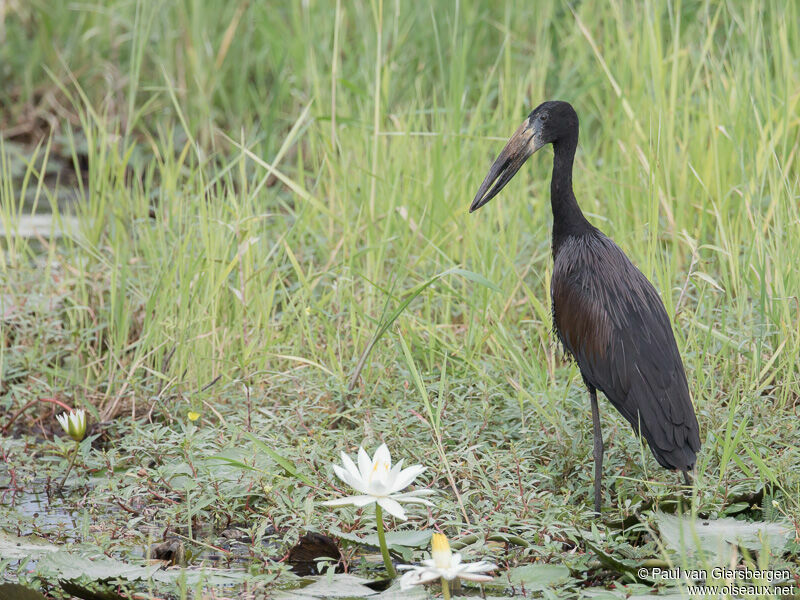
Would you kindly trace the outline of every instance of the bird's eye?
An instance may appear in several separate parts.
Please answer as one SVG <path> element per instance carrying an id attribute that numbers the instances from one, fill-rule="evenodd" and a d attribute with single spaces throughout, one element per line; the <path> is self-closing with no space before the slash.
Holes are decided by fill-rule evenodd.
<path id="1" fill-rule="evenodd" d="M 548 118 L 548 116 L 545 112 L 545 114 L 541 114 L 540 117 L 539 117 L 542 122 L 546 122 Z"/>

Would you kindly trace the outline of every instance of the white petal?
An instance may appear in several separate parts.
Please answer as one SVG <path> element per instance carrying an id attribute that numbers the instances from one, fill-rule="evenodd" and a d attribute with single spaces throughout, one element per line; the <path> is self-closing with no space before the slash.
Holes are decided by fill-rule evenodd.
<path id="1" fill-rule="evenodd" d="M 62 427 L 65 431 L 66 432 L 68 432 L 69 426 L 68 416 L 67 413 L 63 413 L 56 416 L 57 420 Z"/>
<path id="2" fill-rule="evenodd" d="M 361 493 L 366 493 L 367 491 L 364 487 L 360 479 L 357 478 L 348 471 L 337 465 L 333 465 L 333 469 L 338 478 L 352 488 Z"/>
<path id="3" fill-rule="evenodd" d="M 409 567 L 414 569 L 402 575 L 400 581 L 401 590 L 405 590 L 412 586 L 426 583 L 434 580 L 440 578 L 440 573 L 436 570 L 423 567 L 408 565 L 402 565 L 405 567 Z"/>
<path id="4" fill-rule="evenodd" d="M 474 563 L 466 563 L 461 566 L 466 572 L 473 573 L 486 572 L 495 570 L 498 568 L 495 564 L 485 561 Z"/>
<path id="5" fill-rule="evenodd" d="M 337 465 L 332 465 L 333 470 L 336 476 L 343 482 L 348 485 L 352 486 L 352 482 L 353 480 L 349 472 L 344 468 Z"/>
<path id="6" fill-rule="evenodd" d="M 435 561 L 432 559 L 424 559 L 421 561 L 422 565 L 423 565 L 429 568 L 435 568 Z"/>
<path id="7" fill-rule="evenodd" d="M 451 569 L 439 569 L 440 575 L 443 578 L 449 581 L 451 581 L 459 576 L 459 572 L 455 570 Z"/>
<path id="8" fill-rule="evenodd" d="M 390 488 L 387 487 L 382 481 L 378 480 L 373 480 L 366 487 L 365 493 L 369 493 L 376 496 L 388 496 L 390 492 Z"/>
<path id="9" fill-rule="evenodd" d="M 355 464 L 349 456 L 343 452 L 341 452 L 342 463 L 343 463 L 345 469 L 352 475 L 354 479 L 358 480 L 362 479 L 361 475 L 358 469 Z"/>
<path id="10" fill-rule="evenodd" d="M 358 507 L 363 507 L 375 501 L 375 497 L 367 495 L 358 495 L 356 496 L 348 496 L 341 498 L 322 502 L 321 505 L 332 506 L 337 506 L 352 505 Z"/>
<path id="11" fill-rule="evenodd" d="M 378 504 L 385 510 L 390 514 L 395 517 L 402 520 L 406 520 L 405 512 L 401 505 L 396 501 L 390 498 L 386 497 L 382 497 L 377 499 Z"/>
<path id="12" fill-rule="evenodd" d="M 394 481 L 392 487 L 395 492 L 403 489 L 412 483 L 420 474 L 426 470 L 426 467 L 419 465 L 414 465 L 403 470 Z"/>
<path id="13" fill-rule="evenodd" d="M 358 454 L 358 466 L 361 477 L 365 482 L 369 480 L 373 467 L 373 461 L 369 457 L 363 447 L 360 447 Z"/>
<path id="14" fill-rule="evenodd" d="M 398 463 L 394 465 L 390 471 L 386 475 L 385 480 L 390 487 L 394 487 L 394 483 L 396 480 L 402 469 L 403 460 L 401 459 Z"/>
<path id="15" fill-rule="evenodd" d="M 483 582 L 490 581 L 494 578 L 492 576 L 470 573 L 463 572 L 458 575 L 458 578 L 476 582 Z"/>
<path id="16" fill-rule="evenodd" d="M 397 475 L 401 472 L 404 459 L 400 459 L 392 468 L 390 473 L 391 479 L 389 480 L 393 481 L 396 479 Z"/>
<path id="17" fill-rule="evenodd" d="M 353 496 L 353 502 L 355 506 L 361 507 L 366 506 L 376 501 L 377 499 L 376 497 L 369 495 L 361 495 L 357 496 Z"/>
<path id="18" fill-rule="evenodd" d="M 389 497 L 397 501 L 402 503 L 417 504 L 423 504 L 429 506 L 436 506 L 431 502 L 425 498 L 417 497 L 412 491 L 411 493 L 401 494 L 393 494 Z"/>
<path id="19" fill-rule="evenodd" d="M 387 471 L 391 469 L 391 458 L 389 450 L 386 444 L 382 443 L 376 451 L 372 462 L 372 466 L 379 465 L 386 465 Z"/>

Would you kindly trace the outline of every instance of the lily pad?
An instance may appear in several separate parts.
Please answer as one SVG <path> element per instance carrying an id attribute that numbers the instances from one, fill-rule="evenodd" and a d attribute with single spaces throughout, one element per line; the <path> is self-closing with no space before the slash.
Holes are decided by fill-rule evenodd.
<path id="1" fill-rule="evenodd" d="M 31 536 L 23 538 L 7 535 L 0 531 L 0 557 L 7 559 L 21 559 L 29 557 L 34 557 L 46 553 L 58 551 L 59 547 L 40 540 Z"/>
<path id="2" fill-rule="evenodd" d="M 146 580 L 152 578 L 157 571 L 162 568 L 160 564 L 145 566 L 139 566 L 126 563 L 102 555 L 98 556 L 81 556 L 74 552 L 58 551 L 46 555 L 39 559 L 36 568 L 37 572 L 43 575 L 62 580 L 71 580 L 85 577 L 95 581 L 102 581 L 120 578 L 130 580 Z"/>
<path id="3" fill-rule="evenodd" d="M 416 530 L 386 532 L 386 542 L 388 546 L 396 546 L 420 548 L 429 546 L 432 535 L 432 530 L 426 530 L 420 531 Z M 377 534 L 371 534 L 364 537 L 364 543 L 375 546 L 379 545 Z"/>
<path id="4" fill-rule="evenodd" d="M 761 551 L 766 545 L 773 553 L 780 554 L 787 545 L 792 530 L 787 524 L 776 522 L 749 522 L 728 518 L 714 520 L 704 519 L 692 519 L 687 516 L 672 515 L 656 512 L 656 519 L 661 536 L 666 546 L 678 553 L 692 556 L 701 553 L 710 559 L 714 557 L 723 562 L 729 559 L 737 545 L 755 551 Z"/>
<path id="5" fill-rule="evenodd" d="M 571 579 L 569 570 L 566 566 L 550 564 L 534 564 L 515 567 L 509 571 L 509 577 L 512 584 L 518 585 L 523 584 L 526 588 L 533 589 L 543 589 L 562 584 Z"/>
<path id="6" fill-rule="evenodd" d="M 432 534 L 432 530 L 409 530 L 407 531 L 396 531 L 386 533 L 386 540 L 388 548 L 392 551 L 401 555 L 404 562 L 410 562 L 413 555 L 411 548 L 424 548 L 429 545 Z M 379 545 L 377 534 L 372 534 L 362 537 L 352 533 L 348 533 L 337 529 L 332 529 L 331 534 L 339 538 L 353 542 L 360 545 L 371 546 L 377 548 Z"/>
<path id="7" fill-rule="evenodd" d="M 400 588 L 400 584 L 397 582 L 374 598 L 377 600 L 420 600 L 430 597 L 423 586 L 416 586 L 409 589 L 403 590 Z"/>
<path id="8" fill-rule="evenodd" d="M 336 575 L 318 577 L 310 584 L 302 588 L 285 591 L 275 596 L 276 600 L 320 600 L 325 599 L 348 598 L 379 597 L 377 592 L 364 585 L 368 580 L 347 574 L 336 574 Z"/>
<path id="9" fill-rule="evenodd" d="M 226 586 L 238 584 L 251 576 L 244 570 L 218 569 L 206 567 L 175 568 L 164 569 L 162 564 L 140 565 L 123 562 L 99 553 L 88 553 L 75 548 L 68 551 L 51 544 L 46 543 L 31 537 L 19 538 L 0 533 L 0 556 L 6 559 L 16 559 L 33 558 L 36 562 L 33 568 L 36 574 L 46 580 L 71 581 L 86 579 L 97 582 L 125 579 L 130 581 L 143 580 L 153 580 L 165 583 L 175 583 L 180 579 L 190 585 L 201 583 L 212 586 Z"/>
<path id="10" fill-rule="evenodd" d="M 395 531 L 386 533 L 386 541 L 388 546 L 424 548 L 429 545 L 432 534 L 432 530 L 409 530 L 407 531 Z M 342 531 L 335 528 L 331 530 L 331 534 L 339 538 L 363 545 L 367 545 L 378 547 L 379 545 L 377 534 L 372 534 L 361 537 L 355 534 Z"/>

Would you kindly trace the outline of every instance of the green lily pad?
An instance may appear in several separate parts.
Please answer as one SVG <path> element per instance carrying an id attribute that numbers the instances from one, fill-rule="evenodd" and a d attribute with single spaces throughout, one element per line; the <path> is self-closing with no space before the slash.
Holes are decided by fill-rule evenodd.
<path id="1" fill-rule="evenodd" d="M 513 568 L 509 572 L 510 583 L 518 585 L 522 584 L 529 589 L 543 589 L 562 584 L 571 579 L 569 570 L 566 566 L 550 564 L 532 564 Z"/>
<path id="2" fill-rule="evenodd" d="M 389 547 L 396 546 L 420 548 L 429 546 L 432 535 L 432 530 L 425 530 L 421 531 L 415 530 L 399 531 L 386 533 L 386 542 Z M 364 543 L 376 546 L 379 544 L 377 534 L 371 534 L 364 537 Z"/>
<path id="3" fill-rule="evenodd" d="M 132 581 L 150 579 L 161 568 L 160 564 L 145 566 L 139 566 L 122 562 L 102 555 L 96 556 L 81 556 L 74 552 L 58 551 L 46 555 L 38 560 L 36 570 L 39 574 L 62 580 L 72 580 L 85 577 L 95 581 L 102 581 L 120 578 Z"/>
<path id="4" fill-rule="evenodd" d="M 315 578 L 312 583 L 302 588 L 284 591 L 275 596 L 276 600 L 318 600 L 327 599 L 377 597 L 379 593 L 364 585 L 368 580 L 346 574 L 335 574 Z"/>
<path id="5" fill-rule="evenodd" d="M 701 553 L 709 559 L 714 558 L 723 562 L 730 558 L 737 545 L 755 551 L 761 551 L 766 545 L 773 553 L 780 554 L 788 543 L 792 528 L 787 524 L 776 522 L 749 522 L 728 518 L 714 520 L 706 519 L 695 519 L 685 516 L 656 513 L 656 520 L 660 534 L 666 546 L 678 553 L 693 556 Z"/>
<path id="6" fill-rule="evenodd" d="M 374 598 L 377 600 L 421 600 L 430 597 L 423 586 L 416 586 L 409 589 L 403 590 L 400 588 L 400 584 L 397 582 Z"/>
<path id="7" fill-rule="evenodd" d="M 48 543 L 31 536 L 20 538 L 8 535 L 0 531 L 0 557 L 7 559 L 21 559 L 29 557 L 34 557 L 46 553 L 58 551 L 59 547 Z"/>
<path id="8" fill-rule="evenodd" d="M 386 533 L 386 538 L 387 546 L 392 547 L 400 547 L 423 548 L 428 546 L 433 532 L 430 530 L 409 530 L 407 531 L 395 531 Z M 367 545 L 378 547 L 379 543 L 377 534 L 370 534 L 363 537 L 336 529 L 332 529 L 330 535 L 362 545 Z"/>

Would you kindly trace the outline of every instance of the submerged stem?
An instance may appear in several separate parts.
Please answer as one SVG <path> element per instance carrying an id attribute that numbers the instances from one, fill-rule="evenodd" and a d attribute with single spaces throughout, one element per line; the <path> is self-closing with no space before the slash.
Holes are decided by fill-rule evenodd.
<path id="1" fill-rule="evenodd" d="M 397 575 L 389 554 L 388 547 L 386 541 L 383 520 L 382 508 L 376 502 L 376 519 L 378 540 L 385 567 L 390 578 L 394 579 Z"/>

